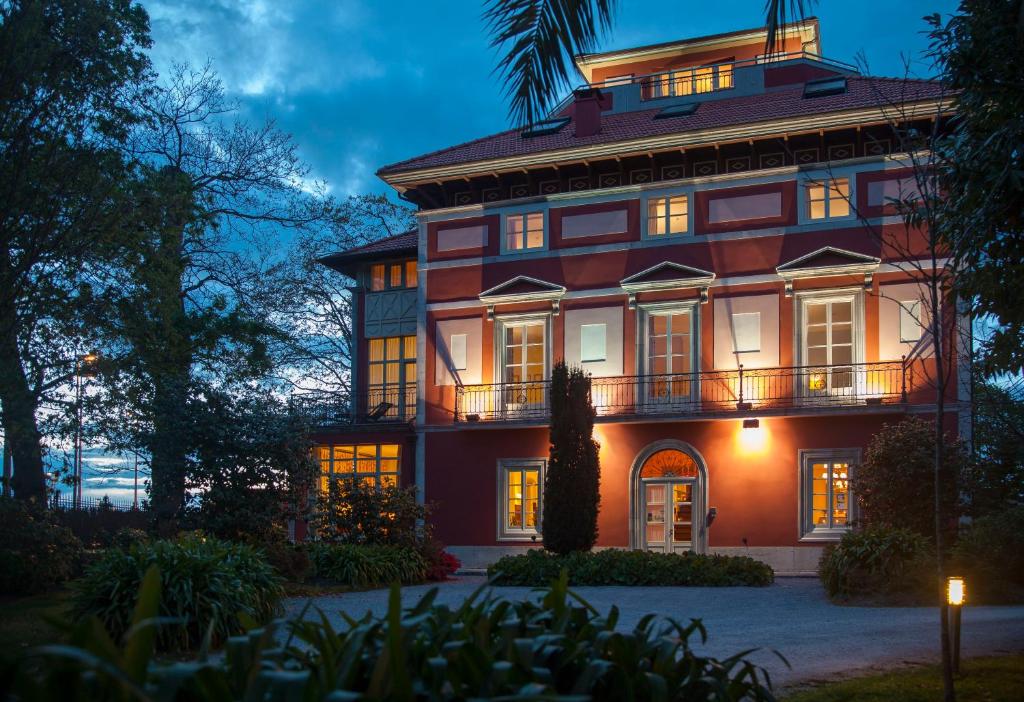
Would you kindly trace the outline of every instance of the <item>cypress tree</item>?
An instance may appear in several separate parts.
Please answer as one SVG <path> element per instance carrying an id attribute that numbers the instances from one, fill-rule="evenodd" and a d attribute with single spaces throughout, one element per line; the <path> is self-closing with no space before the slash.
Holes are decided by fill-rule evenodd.
<path id="1" fill-rule="evenodd" d="M 598 445 L 593 438 L 593 426 L 595 414 L 591 401 L 591 379 L 580 367 L 569 368 L 564 362 L 558 362 L 552 372 L 551 393 L 550 457 L 545 478 L 542 528 L 544 549 L 560 554 L 576 551 L 589 551 L 596 541 L 598 530 L 597 525 L 600 497 L 599 493 L 600 473 Z"/>

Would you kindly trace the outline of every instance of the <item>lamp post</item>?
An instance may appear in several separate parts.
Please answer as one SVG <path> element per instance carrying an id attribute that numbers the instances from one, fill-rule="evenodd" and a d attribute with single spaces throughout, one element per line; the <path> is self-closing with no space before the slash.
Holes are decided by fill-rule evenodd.
<path id="1" fill-rule="evenodd" d="M 83 378 L 97 376 L 96 364 L 98 357 L 98 353 L 93 351 L 75 358 L 75 380 L 76 384 L 75 415 L 75 431 L 73 453 L 73 475 L 74 479 L 73 492 L 73 504 L 76 509 L 81 508 L 82 490 L 82 408 Z"/>
<path id="2" fill-rule="evenodd" d="M 958 576 L 951 576 L 947 580 L 946 596 L 950 614 L 952 620 L 950 624 L 950 632 L 952 655 L 952 667 L 954 674 L 959 672 L 962 606 L 965 600 L 965 582 L 963 578 Z"/>

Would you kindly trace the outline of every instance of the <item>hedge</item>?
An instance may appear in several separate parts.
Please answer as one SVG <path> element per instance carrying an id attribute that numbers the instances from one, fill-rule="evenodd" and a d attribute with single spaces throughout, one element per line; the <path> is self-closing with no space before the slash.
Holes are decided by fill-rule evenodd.
<path id="1" fill-rule="evenodd" d="M 487 569 L 494 585 L 542 586 L 558 577 L 561 571 L 566 571 L 570 585 L 685 586 L 767 586 L 773 582 L 774 576 L 772 569 L 764 563 L 745 556 L 706 555 L 689 552 L 682 554 L 671 554 L 613 549 L 557 555 L 536 548 L 524 554 L 504 557 Z"/>

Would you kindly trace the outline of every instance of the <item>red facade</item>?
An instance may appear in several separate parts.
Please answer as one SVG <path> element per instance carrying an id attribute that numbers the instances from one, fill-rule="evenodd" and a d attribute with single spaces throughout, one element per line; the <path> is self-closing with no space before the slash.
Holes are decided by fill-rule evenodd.
<path id="1" fill-rule="evenodd" d="M 765 35 L 755 30 L 578 59 L 592 90 L 577 91 L 575 99 L 588 101 L 583 127 L 571 102 L 555 112 L 571 116 L 560 136 L 505 133 L 384 168 L 380 175 L 420 207 L 418 231 L 332 257 L 326 263 L 357 280 L 355 409 L 347 422 L 326 423 L 317 439 L 325 445 L 401 445 L 401 485 L 415 485 L 432 508 L 435 533 L 472 568 L 539 543 L 548 442 L 547 386 L 552 364 L 564 359 L 591 372 L 602 472 L 598 546 L 747 553 L 788 574 L 813 571 L 822 545 L 838 538 L 858 517 L 849 479 L 868 440 L 885 423 L 934 409 L 934 363 L 926 333 L 927 305 L 910 264 L 927 258 L 921 234 L 907 230 L 886 199 L 905 187 L 909 172 L 882 109 L 867 108 L 853 69 L 821 59 L 817 23 L 788 32 L 783 55 L 768 61 L 757 55 Z M 726 101 L 793 100 L 802 94 L 808 115 L 716 127 L 686 121 Z M 419 279 L 400 288 L 380 284 L 379 273 L 415 260 Z M 608 132 L 628 122 L 635 133 Z"/>

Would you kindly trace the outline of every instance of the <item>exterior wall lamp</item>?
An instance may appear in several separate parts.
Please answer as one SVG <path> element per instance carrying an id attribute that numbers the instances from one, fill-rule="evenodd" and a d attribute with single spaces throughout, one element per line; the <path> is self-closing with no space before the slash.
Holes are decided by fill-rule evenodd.
<path id="1" fill-rule="evenodd" d="M 959 673 L 962 607 L 966 598 L 966 591 L 964 578 L 959 576 L 951 576 L 947 579 L 946 598 L 951 617 L 950 628 L 950 634 L 952 654 L 952 665 L 954 673 Z"/>
<path id="2" fill-rule="evenodd" d="M 759 428 L 760 424 L 758 418 L 750 418 L 744 419 L 742 425 L 743 429 L 755 429 Z"/>

